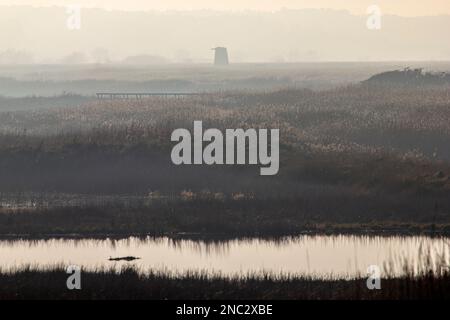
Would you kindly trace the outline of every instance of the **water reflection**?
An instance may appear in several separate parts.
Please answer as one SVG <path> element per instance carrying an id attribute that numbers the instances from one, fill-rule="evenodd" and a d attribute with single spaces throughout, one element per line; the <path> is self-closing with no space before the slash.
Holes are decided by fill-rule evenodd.
<path id="1" fill-rule="evenodd" d="M 445 264 L 449 264 L 449 243 L 447 238 L 414 237 L 330 236 L 305 236 L 291 237 L 269 240 L 255 238 L 239 240 L 207 242 L 203 241 L 174 239 L 166 237 L 156 238 L 140 238 L 132 237 L 120 240 L 112 239 L 100 240 L 96 239 L 70 240 L 65 239 L 0 241 L 0 269 L 11 269 L 24 265 L 31 265 L 41 267 L 58 264 L 76 264 L 88 269 L 111 267 L 118 269 L 126 264 L 134 265 L 142 272 L 153 270 L 163 270 L 175 272 L 184 272 L 188 270 L 198 270 L 229 275 L 270 272 L 276 274 L 284 273 L 305 275 L 316 277 L 350 278 L 360 275 L 365 276 L 368 265 L 378 265 L 385 271 L 397 275 L 403 274 L 405 261 L 409 262 L 409 267 L 419 270 L 429 252 L 433 258 L 438 257 Z M 142 258 L 131 263 L 123 262 L 109 262 L 108 257 L 133 256 Z M 438 262 L 435 258 L 431 263 L 438 269 Z"/>

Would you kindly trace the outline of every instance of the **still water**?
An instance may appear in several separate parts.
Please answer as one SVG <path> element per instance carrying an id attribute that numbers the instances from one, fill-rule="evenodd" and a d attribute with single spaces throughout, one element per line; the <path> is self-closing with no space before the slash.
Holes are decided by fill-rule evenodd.
<path id="1" fill-rule="evenodd" d="M 366 275 L 368 266 L 377 264 L 383 272 L 389 271 L 397 275 L 402 274 L 405 258 L 410 266 L 417 269 L 423 264 L 428 251 L 434 257 L 441 256 L 449 266 L 449 238 L 408 237 L 329 236 L 301 236 L 272 240 L 252 239 L 217 242 L 209 242 L 190 240 L 174 240 L 166 237 L 158 238 L 131 238 L 120 240 L 107 239 L 103 240 L 88 239 L 78 240 L 57 239 L 43 240 L 0 240 L 0 269 L 9 270 L 25 265 L 30 265 L 37 268 L 45 268 L 55 264 L 72 265 L 79 265 L 86 269 L 93 269 L 101 267 L 119 269 L 126 265 L 133 265 L 143 273 L 153 270 L 178 273 L 193 270 L 232 276 L 268 272 L 275 274 L 294 273 L 316 277 L 350 278 L 360 275 Z M 142 258 L 131 262 L 119 262 L 109 261 L 108 257 L 122 257 L 133 256 Z M 436 258 L 434 267 L 439 269 Z"/>

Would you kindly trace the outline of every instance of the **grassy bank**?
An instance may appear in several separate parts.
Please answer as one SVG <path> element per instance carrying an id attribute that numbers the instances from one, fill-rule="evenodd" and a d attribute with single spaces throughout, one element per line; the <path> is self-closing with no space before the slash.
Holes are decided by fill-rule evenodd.
<path id="1" fill-rule="evenodd" d="M 82 290 L 68 290 L 65 285 L 68 276 L 61 267 L 50 271 L 35 271 L 26 268 L 17 271 L 13 274 L 0 273 L 0 299 L 158 299 L 304 299 L 409 299 L 449 299 L 450 285 L 450 274 L 437 275 L 430 272 L 417 277 L 407 276 L 400 278 L 381 279 L 381 290 L 368 290 L 364 278 L 352 280 L 315 280 L 299 277 L 275 277 L 268 275 L 262 278 L 251 275 L 241 278 L 228 279 L 218 276 L 209 277 L 205 274 L 199 273 L 189 273 L 182 275 L 171 275 L 154 273 L 144 276 L 138 274 L 134 269 L 124 269 L 120 274 L 106 270 L 101 270 L 94 272 L 82 272 L 81 279 Z"/>
<path id="2" fill-rule="evenodd" d="M 443 235 L 450 234 L 450 222 L 438 215 L 430 215 L 435 221 L 422 215 L 415 216 L 405 210 L 402 215 L 399 210 L 395 216 L 388 210 L 375 210 L 381 206 L 373 202 L 373 208 L 369 211 L 367 200 L 347 200 L 347 214 L 340 215 L 340 211 L 333 211 L 330 202 L 342 200 L 334 198 L 332 199 L 318 199 L 311 210 L 306 210 L 309 201 L 290 199 L 261 199 L 232 201 L 204 200 L 191 201 L 187 200 L 157 201 L 138 207 L 116 206 L 7 210 L 0 214 L 0 237 L 17 236 L 35 237 L 60 236 L 85 236 L 164 235 L 191 234 L 208 238 L 257 236 L 262 237 L 293 235 L 306 232 L 326 234 L 338 233 L 363 234 L 430 234 Z M 366 206 L 365 210 L 356 210 L 358 206 Z"/>
<path id="3" fill-rule="evenodd" d="M 15 235 L 40 236 L 77 234 L 86 236 L 139 234 L 162 235 L 184 233 L 221 236 L 268 236 L 291 235 L 306 232 L 329 233 L 365 233 L 418 234 L 425 233 L 450 234 L 449 168 L 447 164 L 420 160 L 402 159 L 393 155 L 376 156 L 356 153 L 342 154 L 333 153 L 305 155 L 294 151 L 282 158 L 282 173 L 273 177 L 260 177 L 254 168 L 242 167 L 231 168 L 211 167 L 177 167 L 164 160 L 163 154 L 140 147 L 119 151 L 92 145 L 83 148 L 75 147 L 54 152 L 38 150 L 26 155 L 4 155 L 0 164 L 4 180 L 0 181 L 0 236 Z M 32 190 L 28 192 L 20 190 L 25 186 Z"/>

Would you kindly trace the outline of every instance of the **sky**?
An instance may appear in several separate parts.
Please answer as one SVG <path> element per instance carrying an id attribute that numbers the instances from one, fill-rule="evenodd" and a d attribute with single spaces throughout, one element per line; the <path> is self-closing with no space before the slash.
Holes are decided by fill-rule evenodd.
<path id="1" fill-rule="evenodd" d="M 240 11 L 245 10 L 270 11 L 276 11 L 284 8 L 293 9 L 318 8 L 324 8 L 342 10 L 346 10 L 354 14 L 365 14 L 368 7 L 375 4 L 379 6 L 384 14 L 392 14 L 402 16 L 450 15 L 450 0 L 333 0 L 219 0 L 129 0 L 125 1 L 121 0 L 0 0 L 0 5 L 19 5 L 50 6 L 54 5 L 61 6 L 74 4 L 83 6 L 117 10 L 199 10 L 203 9 Z"/>

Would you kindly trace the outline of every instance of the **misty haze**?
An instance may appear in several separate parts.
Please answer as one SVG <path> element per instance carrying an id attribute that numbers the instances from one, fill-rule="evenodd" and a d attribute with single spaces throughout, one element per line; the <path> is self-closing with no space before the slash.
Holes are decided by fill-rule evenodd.
<path id="1" fill-rule="evenodd" d="M 354 15 L 347 12 L 327 9 L 283 10 L 270 13 L 246 11 L 238 13 L 206 11 L 180 12 L 142 12 L 110 11 L 99 9 L 82 9 L 80 30 L 67 29 L 68 14 L 65 7 L 36 8 L 24 7 L 0 7 L 0 39 L 2 46 L 0 53 L 0 64 L 22 63 L 103 63 L 108 62 L 157 64 L 174 62 L 179 63 L 208 63 L 212 61 L 210 48 L 226 45 L 230 51 L 230 57 L 233 62 L 290 62 L 313 61 L 450 60 L 450 44 L 447 40 L 450 27 L 450 16 L 407 17 L 383 16 L 383 28 L 375 32 L 366 28 L 367 15 Z"/>
<path id="2" fill-rule="evenodd" d="M 83 0 L 79 5 L 54 0 L 24 1 L 5 0 L 0 8 L 0 299 L 127 299 L 172 300 L 185 316 L 191 309 L 177 305 L 177 300 L 260 300 L 264 311 L 277 300 L 357 300 L 450 299 L 450 41 L 450 8 L 445 0 L 413 1 L 301 1 L 207 0 L 98 1 L 96 9 Z M 165 304 L 162 312 L 173 312 Z"/>

